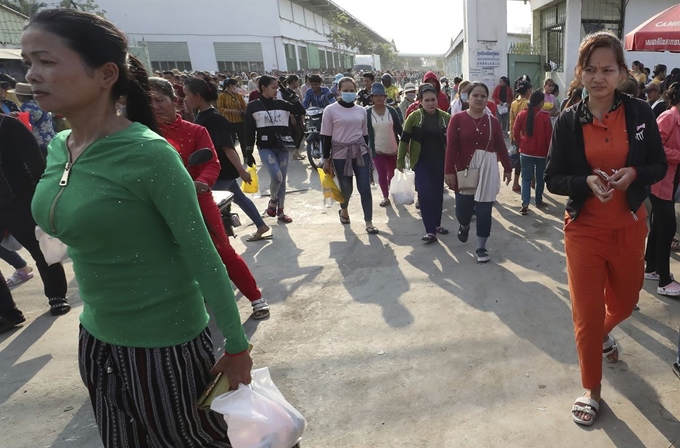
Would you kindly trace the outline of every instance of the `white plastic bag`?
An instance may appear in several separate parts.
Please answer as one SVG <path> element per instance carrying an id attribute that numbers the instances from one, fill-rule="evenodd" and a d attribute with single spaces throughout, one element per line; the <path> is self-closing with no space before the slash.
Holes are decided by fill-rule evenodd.
<path id="1" fill-rule="evenodd" d="M 394 176 L 390 183 L 389 190 L 395 204 L 408 205 L 415 203 L 415 173 L 411 170 L 406 170 L 402 173 L 397 169 L 395 169 Z"/>
<path id="2" fill-rule="evenodd" d="M 46 234 L 38 225 L 35 230 L 36 238 L 38 240 L 40 248 L 48 265 L 59 263 L 68 257 L 67 252 L 67 246 L 58 239 Z"/>
<path id="3" fill-rule="evenodd" d="M 0 247 L 1 246 L 10 251 L 17 251 L 21 249 L 22 245 L 8 232 L 6 232 L 0 243 Z"/>
<path id="4" fill-rule="evenodd" d="M 293 406 L 288 403 L 271 379 L 269 369 L 266 367 L 252 371 L 252 382 L 250 386 L 240 384 L 237 390 L 222 395 L 214 399 L 211 405 L 212 410 L 223 415 L 228 427 L 228 436 L 233 448 L 292 448 L 300 439 L 306 427 L 306 420 Z"/>

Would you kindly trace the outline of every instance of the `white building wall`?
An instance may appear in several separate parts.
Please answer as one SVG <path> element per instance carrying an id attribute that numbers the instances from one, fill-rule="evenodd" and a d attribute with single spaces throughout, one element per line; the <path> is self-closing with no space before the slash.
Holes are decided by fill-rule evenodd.
<path id="1" fill-rule="evenodd" d="M 464 0 L 464 48 L 462 66 L 464 79 L 484 82 L 490 89 L 494 88 L 501 76 L 506 76 L 508 70 L 507 63 L 507 2 L 503 0 Z M 499 53 L 498 66 L 491 68 L 481 67 L 477 59 L 478 51 L 494 51 Z M 487 14 L 491 10 L 494 14 Z"/>
<path id="2" fill-rule="evenodd" d="M 297 45 L 307 46 L 308 42 L 324 50 L 333 50 L 325 35 L 330 29 L 328 21 L 304 8 L 287 0 L 252 0 L 246 1 L 200 0 L 96 0 L 100 7 L 107 12 L 106 16 L 128 35 L 132 45 L 145 41 L 166 42 L 184 42 L 188 44 L 193 70 L 218 71 L 213 42 L 260 42 L 262 49 L 265 70 L 287 70 L 283 43 L 289 43 Z"/>

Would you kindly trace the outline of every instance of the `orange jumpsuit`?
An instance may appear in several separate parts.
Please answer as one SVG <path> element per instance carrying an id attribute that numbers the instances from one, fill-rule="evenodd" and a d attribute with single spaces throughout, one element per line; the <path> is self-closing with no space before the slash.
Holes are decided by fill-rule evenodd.
<path id="1" fill-rule="evenodd" d="M 603 204 L 593 194 L 588 198 L 577 219 L 572 222 L 567 214 L 565 229 L 565 248 L 576 343 L 580 365 L 582 384 L 585 389 L 593 389 L 600 385 L 602 376 L 602 339 L 621 322 L 630 316 L 638 300 L 644 277 L 644 261 L 645 239 L 647 234 L 646 209 L 642 205 L 635 213 L 631 212 L 624 192 L 615 190 L 613 199 Z M 602 122 L 595 117 L 592 124 L 586 124 L 582 127 L 587 161 L 591 168 L 599 168 L 611 176 L 612 170 L 625 167 L 629 149 L 624 107 L 620 107 L 602 116 Z"/>

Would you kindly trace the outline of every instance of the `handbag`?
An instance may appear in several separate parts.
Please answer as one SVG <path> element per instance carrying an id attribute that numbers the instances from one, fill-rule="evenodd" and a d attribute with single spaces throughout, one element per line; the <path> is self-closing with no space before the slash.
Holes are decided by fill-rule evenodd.
<path id="1" fill-rule="evenodd" d="M 480 170 L 477 168 L 470 169 L 469 166 L 465 169 L 456 173 L 458 190 L 474 190 L 478 187 L 480 174 Z M 487 150 L 491 140 L 492 132 L 492 128 L 491 117 L 487 114 L 489 125 L 489 138 L 486 146 L 485 151 Z"/>
<path id="2" fill-rule="evenodd" d="M 507 114 L 509 109 L 508 106 L 498 105 L 497 108 L 498 113 L 501 115 Z"/>
<path id="3" fill-rule="evenodd" d="M 276 134 L 277 144 L 277 148 L 282 150 L 293 151 L 297 149 L 297 144 L 296 146 L 294 139 L 290 135 L 286 135 Z M 275 123 L 269 111 L 264 104 L 260 101 L 269 116 L 272 123 Z"/>

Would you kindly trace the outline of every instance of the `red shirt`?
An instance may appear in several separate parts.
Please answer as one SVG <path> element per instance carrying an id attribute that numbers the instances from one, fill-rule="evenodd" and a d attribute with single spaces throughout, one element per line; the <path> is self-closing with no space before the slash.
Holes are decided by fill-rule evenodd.
<path id="1" fill-rule="evenodd" d="M 492 113 L 493 116 L 497 116 L 497 108 L 496 104 L 492 101 L 488 101 L 487 104 L 487 106 Z"/>
<path id="2" fill-rule="evenodd" d="M 480 126 L 481 133 L 479 133 L 472 118 L 465 110 L 453 115 L 447 129 L 447 144 L 445 164 L 445 174 L 453 174 L 466 169 L 469 165 L 476 150 L 481 149 L 496 153 L 506 173 L 510 173 L 512 170 L 500 123 L 497 118 L 489 116 L 492 124 L 492 131 L 491 141 L 489 142 L 488 118 L 486 113 L 481 120 L 487 126 Z"/>
<path id="3" fill-rule="evenodd" d="M 161 125 L 161 134 L 179 153 L 183 161 L 185 166 L 187 166 L 189 157 L 194 151 L 204 148 L 212 149 L 213 157 L 210 161 L 200 165 L 188 168 L 189 173 L 194 181 L 202 182 L 210 186 L 214 185 L 220 173 L 221 167 L 218 156 L 207 129 L 202 126 L 187 122 L 178 115 L 175 122 L 167 124 Z"/>
<path id="4" fill-rule="evenodd" d="M 260 93 L 258 90 L 254 90 L 250 92 L 249 97 L 249 102 L 251 102 L 259 99 L 260 95 Z"/>
<path id="5" fill-rule="evenodd" d="M 542 109 L 534 108 L 534 117 L 533 134 L 530 138 L 526 133 L 526 126 L 529 110 L 527 109 L 521 111 L 514 122 L 513 133 L 513 140 L 519 143 L 520 153 L 527 156 L 542 157 L 547 157 L 552 134 L 552 123 L 549 114 Z"/>

